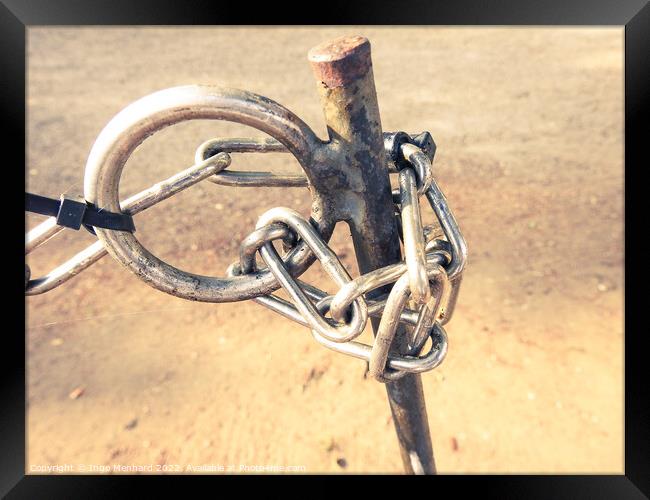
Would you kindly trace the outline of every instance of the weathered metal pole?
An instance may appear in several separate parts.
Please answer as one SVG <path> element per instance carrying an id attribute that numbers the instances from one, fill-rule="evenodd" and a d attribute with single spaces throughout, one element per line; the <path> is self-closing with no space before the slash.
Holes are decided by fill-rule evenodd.
<path id="1" fill-rule="evenodd" d="M 391 190 L 384 150 L 381 124 L 372 68 L 369 40 L 360 36 L 338 38 L 310 49 L 309 56 L 319 87 L 330 140 L 326 148 L 328 157 L 339 162 L 348 179 L 349 192 L 337 195 L 339 206 L 336 212 L 346 214 L 346 221 L 350 227 L 360 272 L 364 273 L 401 261 L 401 255 L 397 225 L 391 195 Z M 387 391 L 405 468 L 408 473 L 435 474 L 435 466 L 421 380 L 418 374 L 410 374 L 396 381 L 386 384 Z M 406 331 L 401 327 L 395 336 L 397 349 L 405 351 Z M 379 321 L 373 318 L 372 325 L 376 334 Z M 377 296 L 389 290 L 375 290 Z"/>

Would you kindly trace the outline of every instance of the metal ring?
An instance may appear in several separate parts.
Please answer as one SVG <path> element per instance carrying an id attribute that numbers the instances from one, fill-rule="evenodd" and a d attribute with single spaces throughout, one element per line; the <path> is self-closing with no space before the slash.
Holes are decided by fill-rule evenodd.
<path id="1" fill-rule="evenodd" d="M 428 336 L 429 331 L 435 322 L 442 324 L 449 304 L 452 287 L 444 268 L 440 266 L 443 271 L 439 277 L 431 282 L 432 294 L 432 298 L 425 304 L 420 309 L 416 324 L 413 330 L 409 344 L 408 354 L 417 354 L 422 348 Z"/>
<path id="2" fill-rule="evenodd" d="M 441 190 L 434 180 L 426 194 L 428 200 L 439 222 L 447 241 L 435 239 L 428 242 L 425 248 L 427 249 L 439 247 L 445 243 L 450 249 L 451 261 L 445 266 L 451 283 L 451 291 L 447 302 L 444 308 L 444 312 L 440 321 L 443 326 L 452 319 L 456 306 L 468 252 L 465 240 Z"/>
<path id="3" fill-rule="evenodd" d="M 464 269 L 466 265 L 468 252 L 467 245 L 453 214 L 442 191 L 434 179 L 429 189 L 425 194 L 439 222 L 451 249 L 451 260 L 446 268 L 451 284 L 451 292 L 441 323 L 445 324 L 450 321 L 454 313 L 458 297 Z"/>
<path id="4" fill-rule="evenodd" d="M 405 259 L 410 282 L 411 296 L 416 303 L 422 304 L 430 300 L 430 293 L 427 275 L 425 245 L 415 174 L 412 169 L 405 168 L 399 172 L 399 186 L 401 198 L 400 208 Z"/>
<path id="5" fill-rule="evenodd" d="M 230 164 L 230 156 L 226 153 L 220 153 L 188 168 L 163 181 L 159 182 L 145 190 L 130 197 L 120 204 L 121 210 L 130 215 L 134 215 L 168 198 L 225 168 Z M 83 250 L 45 276 L 32 279 L 26 285 L 26 295 L 35 295 L 44 293 L 59 286 L 89 267 L 107 254 L 105 247 L 101 241 L 96 241 L 91 245 Z M 50 217 L 32 230 L 26 235 L 26 250 L 27 254 L 59 232 L 64 227 L 56 226 L 56 217 Z"/>
<path id="6" fill-rule="evenodd" d="M 466 265 L 468 252 L 467 245 L 445 197 L 434 178 L 429 189 L 425 194 L 431 207 L 439 222 L 444 234 L 451 246 L 452 256 L 452 260 L 446 267 L 449 278 L 453 280 L 457 276 L 462 273 Z M 393 202 L 398 206 L 402 197 L 399 189 L 394 189 L 392 193 Z"/>
<path id="7" fill-rule="evenodd" d="M 431 239 L 426 242 L 425 247 L 427 254 L 431 252 L 444 252 L 447 257 L 447 266 L 451 261 L 452 250 L 450 244 L 447 240 L 439 239 Z"/>
<path id="8" fill-rule="evenodd" d="M 242 268 L 244 273 L 253 271 L 255 266 L 254 255 L 265 243 L 273 240 L 281 239 L 292 247 L 295 243 L 295 234 L 289 227 L 282 223 L 274 223 L 255 230 L 244 239 L 240 248 L 240 262 L 232 263 L 227 269 L 227 277 L 234 277 L 242 274 Z M 252 300 L 280 314 L 289 319 L 309 328 L 310 325 L 292 303 L 270 294 L 254 298 Z M 307 297 L 318 302 L 329 296 L 327 293 L 297 278 L 296 282 Z M 379 299 L 374 301 L 367 301 L 368 316 L 381 317 L 386 300 Z M 400 315 L 401 322 L 415 327 L 418 323 L 418 312 L 405 308 Z M 355 297 L 350 300 L 350 304 L 354 301 Z"/>
<path id="9" fill-rule="evenodd" d="M 436 238 L 442 235 L 436 230 L 439 228 L 432 228 L 432 226 L 424 227 L 425 239 L 426 242 L 425 249 L 427 253 L 434 252 L 444 252 L 447 257 L 447 262 L 442 266 L 446 269 L 451 262 L 452 254 L 451 244 L 446 240 Z M 457 300 L 459 291 L 460 283 L 462 279 L 462 274 L 449 280 L 451 286 L 442 311 L 440 317 L 440 323 L 444 325 L 449 322 L 453 314 Z M 428 227 L 431 230 L 427 231 Z"/>
<path id="10" fill-rule="evenodd" d="M 306 176 L 299 174 L 277 174 L 270 172 L 244 171 L 233 171 L 227 170 L 208 179 L 212 182 L 219 185 L 239 187 L 308 187 L 309 183 Z M 288 153 L 288 149 L 280 142 L 271 138 L 214 138 L 206 141 L 199 146 L 195 152 L 195 161 L 198 162 L 221 151 L 231 153 L 260 153 L 275 152 Z M 426 132 L 416 136 L 410 136 L 403 132 L 383 132 L 384 144 L 388 160 L 388 169 L 391 174 L 399 170 L 392 159 L 403 165 L 407 165 L 410 160 L 403 157 L 400 146 L 406 141 L 430 140 L 435 152 L 435 145 L 430 135 Z M 415 159 L 412 163 L 416 163 L 424 178 L 434 174 L 429 166 L 422 169 L 421 165 L 426 165 L 426 161 L 422 163 Z M 429 184 L 425 182 L 427 189 Z M 431 164 L 432 159 L 427 163 Z"/>
<path id="11" fill-rule="evenodd" d="M 270 294 L 250 299 L 260 304 L 303 326 L 310 328 L 309 324 L 302 316 L 295 306 L 291 303 L 272 294 Z M 296 281 L 307 297 L 318 302 L 326 298 L 330 301 L 334 297 L 298 279 Z M 386 300 L 374 300 L 367 301 L 368 316 L 381 318 Z M 405 308 L 400 316 L 401 322 L 414 327 L 417 325 L 419 312 Z M 230 277 L 241 275 L 241 269 L 239 263 L 232 263 L 227 270 L 227 275 Z"/>
<path id="12" fill-rule="evenodd" d="M 429 188 L 434 179 L 432 161 L 418 146 L 410 143 L 403 143 L 400 148 L 400 153 L 404 158 L 413 168 L 417 176 L 418 195 L 420 196 L 424 194 Z"/>
<path id="13" fill-rule="evenodd" d="M 455 310 L 458 298 L 460 288 L 462 281 L 463 275 L 462 273 L 457 275 L 452 279 L 450 279 L 451 289 L 443 314 L 439 322 L 443 325 L 447 324 L 451 319 Z"/>
<path id="14" fill-rule="evenodd" d="M 301 174 L 277 174 L 270 172 L 244 171 L 228 171 L 221 172 L 207 179 L 215 184 L 238 187 L 308 187 L 307 177 Z M 259 153 L 278 152 L 288 153 L 287 148 L 277 140 L 269 138 L 214 138 L 206 141 L 199 146 L 195 152 L 195 161 L 200 161 L 219 152 L 237 153 L 252 152 Z"/>
<path id="15" fill-rule="evenodd" d="M 428 353 L 422 356 L 399 355 L 389 354 L 386 364 L 388 368 L 409 373 L 422 373 L 433 369 L 440 365 L 447 353 L 448 347 L 448 339 L 444 328 L 436 322 L 429 333 L 433 341 L 432 346 Z M 312 336 L 322 345 L 332 350 L 369 362 L 372 349 L 373 347 L 356 341 L 341 343 L 329 341 L 317 332 L 312 330 Z M 332 296 L 327 296 L 315 305 L 322 315 L 327 313 Z"/>
<path id="16" fill-rule="evenodd" d="M 407 303 L 411 294 L 409 276 L 405 273 L 394 285 L 388 298 L 376 335 L 369 362 L 369 373 L 378 380 L 384 382 L 395 380 L 404 376 L 403 372 L 386 370 L 386 364 L 393 342 L 399 321 L 400 315 Z M 414 344 L 420 345 L 427 337 L 422 334 L 422 330 L 428 332 L 436 320 L 443 301 L 443 295 L 448 288 L 448 281 L 446 273 L 440 265 L 428 269 L 428 279 L 441 280 L 440 297 L 434 297 L 420 309 L 418 321 L 414 335 L 418 337 L 411 342 L 411 349 L 415 348 Z"/>
<path id="17" fill-rule="evenodd" d="M 327 339 L 336 342 L 346 342 L 360 335 L 365 327 L 368 316 L 365 300 L 359 296 L 352 305 L 352 313 L 349 323 L 341 323 L 329 322 L 322 316 L 284 266 L 280 257 L 271 243 L 267 242 L 260 249 L 260 254 L 270 270 L 293 300 L 295 306 L 311 328 Z M 288 208 L 276 207 L 263 214 L 259 219 L 256 227 L 260 228 L 276 222 L 284 223 L 299 235 L 302 241 L 313 253 L 321 263 L 324 269 L 337 285 L 342 286 L 349 282 L 351 278 L 334 253 L 321 238 L 313 226 L 297 212 Z"/>
<path id="18" fill-rule="evenodd" d="M 333 297 L 329 311 L 331 316 L 338 321 L 342 320 L 345 316 L 346 311 L 355 299 L 373 290 L 387 285 L 394 282 L 407 272 L 406 263 L 402 261 L 398 263 L 383 267 L 359 276 L 341 287 Z M 445 253 L 440 251 L 436 251 L 427 254 L 427 267 L 438 265 L 444 266 L 449 260 L 449 256 Z"/>
<path id="19" fill-rule="evenodd" d="M 452 260 L 446 268 L 449 278 L 453 279 L 457 276 L 462 273 L 466 264 L 468 252 L 466 242 L 460 231 L 459 227 L 443 193 L 434 179 L 425 194 L 431 207 L 434 212 L 451 247 Z"/>
<path id="20" fill-rule="evenodd" d="M 309 178 L 314 173 L 310 171 L 314 151 L 323 144 L 309 127 L 293 113 L 270 99 L 245 91 L 208 86 L 191 85 L 168 89 L 151 94 L 133 103 L 116 115 L 102 131 L 93 146 L 87 162 L 84 183 L 85 198 L 90 202 L 111 211 L 119 211 L 119 183 L 125 163 L 136 147 L 150 135 L 172 124 L 193 119 L 216 119 L 233 121 L 256 128 L 278 140 L 295 156 Z M 97 235 L 111 255 L 150 285 L 164 292 L 187 299 L 208 302 L 223 302 L 244 300 L 269 293 L 278 288 L 279 284 L 269 270 L 265 270 L 235 278 L 217 278 L 188 273 L 167 264 L 146 250 L 133 234 L 124 232 L 108 231 L 97 228 Z M 297 276 L 306 270 L 315 258 L 302 241 L 296 247 L 286 255 L 286 267 L 291 276 Z M 313 219 L 322 238 L 326 241 L 330 238 L 335 224 L 329 207 L 324 207 L 320 196 L 313 196 Z"/>
<path id="21" fill-rule="evenodd" d="M 294 247 L 297 241 L 296 234 L 286 225 L 282 223 L 274 223 L 256 229 L 245 238 L 240 245 L 240 256 L 239 263 L 234 263 L 235 274 L 249 274 L 258 270 L 255 259 L 255 255 L 263 245 L 273 240 L 281 239 L 287 251 Z M 239 268 L 239 272 L 235 271 Z"/>

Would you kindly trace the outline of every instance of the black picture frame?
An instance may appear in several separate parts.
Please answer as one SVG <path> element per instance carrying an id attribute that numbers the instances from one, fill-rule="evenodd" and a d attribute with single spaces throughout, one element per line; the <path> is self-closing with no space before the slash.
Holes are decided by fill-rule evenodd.
<path id="1" fill-rule="evenodd" d="M 650 5 L 643 0 L 534 2 L 530 0 L 478 2 L 461 1 L 449 2 L 331 2 L 311 5 L 308 9 L 284 9 L 275 4 L 245 8 L 240 4 L 199 1 L 174 2 L 167 0 L 94 1 L 56 0 L 1 0 L 0 5 L 0 51 L 3 57 L 0 73 L 4 154 L 11 153 L 2 174 L 24 179 L 25 151 L 25 53 L 26 27 L 38 25 L 106 25 L 279 24 L 340 24 L 514 25 L 625 25 L 625 390 L 625 474 L 618 476 L 471 476 L 437 476 L 423 479 L 435 482 L 421 485 L 439 496 L 441 486 L 463 496 L 467 488 L 475 489 L 482 497 L 511 498 L 613 498 L 647 498 L 650 493 L 650 412 L 648 408 L 648 365 L 642 343 L 646 325 L 641 316 L 646 297 L 642 284 L 646 284 L 643 253 L 646 248 L 639 219 L 645 215 L 639 202 L 642 198 L 642 172 L 650 163 L 646 152 L 650 87 Z M 4 299 L 20 301 L 5 318 L 13 320 L 3 333 L 2 356 L 0 446 L 0 494 L 13 498 L 37 498 L 129 496 L 146 482 L 148 490 L 152 482 L 172 493 L 175 486 L 181 492 L 188 477 L 78 476 L 47 476 L 25 475 L 25 339 L 18 333 L 24 330 L 24 289 L 18 290 L 24 277 L 18 262 L 21 253 L 19 232 L 25 229 L 20 214 L 22 199 L 18 182 L 8 182 L 3 188 L 4 222 L 14 229 L 4 245 L 10 257 L 5 268 L 10 291 Z M 288 479 L 304 482 L 306 488 L 321 487 L 326 477 L 310 478 L 295 476 Z M 389 477 L 365 478 L 383 488 Z M 219 477 L 223 480 L 249 480 L 241 477 Z M 411 489 L 411 483 L 400 483 L 407 478 L 398 479 L 398 484 Z M 191 476 L 198 481 L 212 478 Z"/>

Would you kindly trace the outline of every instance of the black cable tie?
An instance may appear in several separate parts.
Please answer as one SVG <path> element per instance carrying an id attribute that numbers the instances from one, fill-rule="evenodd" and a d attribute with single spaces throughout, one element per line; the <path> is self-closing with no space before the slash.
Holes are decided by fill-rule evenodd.
<path id="1" fill-rule="evenodd" d="M 135 228 L 132 216 L 128 214 L 111 212 L 98 208 L 79 196 L 62 195 L 59 200 L 29 193 L 25 193 L 25 211 L 36 213 L 43 215 L 55 217 L 57 225 L 77 230 L 83 225 L 90 233 L 95 234 L 93 227 L 119 231 L 135 232 Z"/>
<path id="2" fill-rule="evenodd" d="M 407 133 L 402 131 L 396 132 L 383 132 L 384 148 L 388 160 L 393 163 L 398 171 L 411 165 L 407 160 L 403 158 L 401 151 L 401 146 L 406 143 L 413 144 L 422 150 L 427 156 L 432 163 L 436 150 L 436 145 L 430 133 L 426 131 L 416 135 Z"/>

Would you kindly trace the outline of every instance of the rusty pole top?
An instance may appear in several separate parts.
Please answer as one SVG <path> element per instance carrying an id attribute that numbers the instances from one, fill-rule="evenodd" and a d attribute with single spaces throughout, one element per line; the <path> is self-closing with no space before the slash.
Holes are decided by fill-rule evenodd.
<path id="1" fill-rule="evenodd" d="M 320 44 L 312 48 L 307 54 L 316 78 L 329 88 L 345 85 L 367 74 L 371 66 L 370 45 L 368 39 L 362 36 L 357 35 L 353 36 L 344 36 Z"/>

